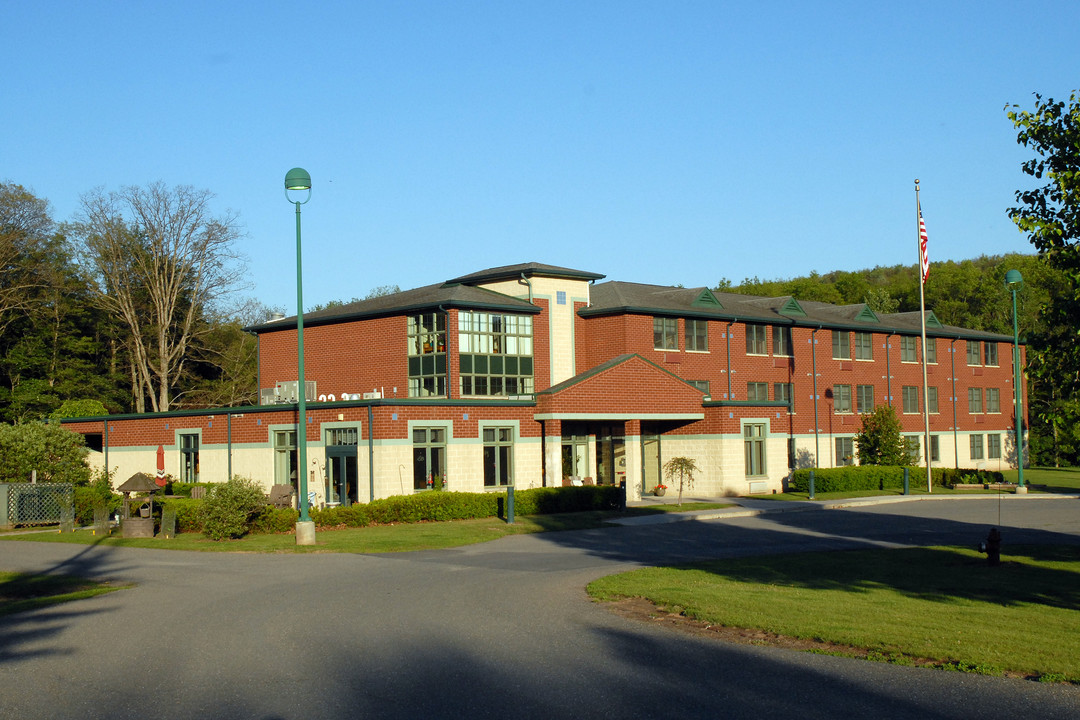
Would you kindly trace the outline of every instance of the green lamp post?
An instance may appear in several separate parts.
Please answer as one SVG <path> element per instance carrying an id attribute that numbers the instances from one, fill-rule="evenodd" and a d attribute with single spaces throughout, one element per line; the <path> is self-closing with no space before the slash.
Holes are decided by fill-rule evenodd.
<path id="1" fill-rule="evenodd" d="M 1015 410 L 1016 436 L 1015 441 L 1017 456 L 1018 474 L 1018 493 L 1026 493 L 1027 489 L 1024 483 L 1023 450 L 1023 432 L 1021 404 L 1022 400 L 1022 375 L 1020 365 L 1020 354 L 1018 338 L 1017 302 L 1016 293 L 1022 287 L 1023 281 L 1021 273 L 1017 270 L 1011 269 L 1005 275 L 1005 286 L 1011 291 L 1012 297 L 1014 333 L 1013 358 L 1014 372 Z"/>
<path id="2" fill-rule="evenodd" d="M 296 545 L 315 545 L 314 522 L 310 520 L 307 484 L 306 430 L 306 388 L 304 368 L 304 340 L 302 272 L 301 229 L 301 205 L 309 201 L 311 196 L 311 177 L 303 168 L 292 168 L 285 177 L 285 193 L 287 200 L 295 205 L 296 217 L 297 312 L 298 378 L 298 426 L 297 439 L 298 461 L 297 465 L 299 518 L 296 528 Z M 295 200 L 289 195 L 290 191 L 308 191 L 304 200 Z"/>

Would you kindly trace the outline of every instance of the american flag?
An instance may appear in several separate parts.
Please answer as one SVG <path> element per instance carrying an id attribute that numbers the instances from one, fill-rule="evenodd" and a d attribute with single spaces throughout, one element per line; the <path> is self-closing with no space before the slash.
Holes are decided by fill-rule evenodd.
<path id="1" fill-rule="evenodd" d="M 929 271 L 929 260 L 927 248 L 927 240 L 928 238 L 922 214 L 920 208 L 919 213 L 919 231 L 920 253 L 921 274 L 922 282 L 925 286 Z"/>

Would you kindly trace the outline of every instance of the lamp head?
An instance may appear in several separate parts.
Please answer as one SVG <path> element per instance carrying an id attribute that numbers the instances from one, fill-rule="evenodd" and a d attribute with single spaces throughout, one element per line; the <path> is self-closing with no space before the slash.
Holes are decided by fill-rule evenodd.
<path id="1" fill-rule="evenodd" d="M 298 167 L 289 170 L 285 178 L 285 190 L 311 190 L 311 178 L 307 171 Z"/>
<path id="2" fill-rule="evenodd" d="M 1023 283 L 1023 279 L 1021 273 L 1015 269 L 1011 269 L 1005 275 L 1005 286 L 1011 290 L 1019 290 Z"/>

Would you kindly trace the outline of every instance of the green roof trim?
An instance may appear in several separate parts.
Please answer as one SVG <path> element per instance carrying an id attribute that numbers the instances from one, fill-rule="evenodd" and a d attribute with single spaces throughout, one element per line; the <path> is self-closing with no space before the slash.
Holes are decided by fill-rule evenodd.
<path id="1" fill-rule="evenodd" d="M 938 329 L 942 329 L 943 325 L 934 314 L 933 311 L 926 311 L 926 327 L 933 327 Z"/>
<path id="2" fill-rule="evenodd" d="M 708 288 L 704 288 L 692 302 L 691 305 L 698 307 L 713 307 L 722 308 L 723 306 L 716 296 Z"/>
<path id="3" fill-rule="evenodd" d="M 806 317 L 806 313 L 802 307 L 795 298 L 790 297 L 778 311 L 782 315 L 789 316 Z"/>
<path id="4" fill-rule="evenodd" d="M 876 323 L 880 324 L 880 320 L 878 317 L 868 306 L 864 305 L 855 318 L 855 321 Z"/>

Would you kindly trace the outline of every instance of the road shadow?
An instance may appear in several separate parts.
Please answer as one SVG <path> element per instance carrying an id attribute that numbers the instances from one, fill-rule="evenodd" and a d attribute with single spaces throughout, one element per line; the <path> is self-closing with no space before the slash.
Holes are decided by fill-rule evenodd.
<path id="1" fill-rule="evenodd" d="M 0 616 L 0 665 L 56 654 L 68 654 L 74 650 L 62 646 L 59 640 L 65 630 L 76 622 L 81 622 L 110 611 L 95 603 L 88 604 L 80 600 L 73 600 L 6 615 Z M 48 547 L 54 550 L 58 547 L 71 550 L 69 554 L 23 573 L 38 575 L 59 575 L 103 581 L 110 575 L 125 571 L 125 566 L 117 564 L 118 557 L 111 548 L 101 545 L 102 538 L 89 545 L 61 545 L 49 542 Z M 23 545 L 25 541 L 8 541 L 0 545 L 13 554 L 16 547 Z M 0 582 L 0 598 L 7 597 L 6 582 Z"/>

